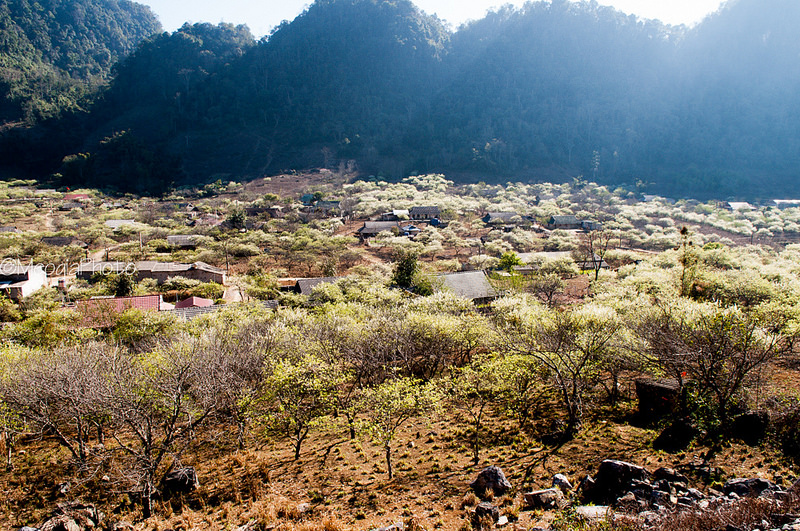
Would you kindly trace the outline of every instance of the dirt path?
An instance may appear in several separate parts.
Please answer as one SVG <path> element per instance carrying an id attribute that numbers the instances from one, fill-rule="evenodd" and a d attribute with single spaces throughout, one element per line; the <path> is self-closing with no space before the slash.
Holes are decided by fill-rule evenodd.
<path id="1" fill-rule="evenodd" d="M 57 232 L 53 218 L 53 211 L 51 208 L 45 215 L 45 230 L 48 232 Z"/>

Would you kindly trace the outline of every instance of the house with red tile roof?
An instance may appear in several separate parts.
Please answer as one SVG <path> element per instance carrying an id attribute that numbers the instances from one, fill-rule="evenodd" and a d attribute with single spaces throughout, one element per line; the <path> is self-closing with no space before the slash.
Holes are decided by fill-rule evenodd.
<path id="1" fill-rule="evenodd" d="M 193 296 L 178 302 L 175 305 L 175 309 L 194 308 L 200 308 L 209 307 L 215 305 L 213 300 L 200 297 Z"/>
<path id="2" fill-rule="evenodd" d="M 155 312 L 173 310 L 175 305 L 164 302 L 161 295 L 147 295 L 143 296 L 119 297 L 97 297 L 87 300 L 77 302 L 75 308 L 82 316 L 83 325 L 92 328 L 107 328 L 112 327 L 116 324 L 118 316 L 127 310 L 136 309 L 143 311 L 151 311 Z"/>

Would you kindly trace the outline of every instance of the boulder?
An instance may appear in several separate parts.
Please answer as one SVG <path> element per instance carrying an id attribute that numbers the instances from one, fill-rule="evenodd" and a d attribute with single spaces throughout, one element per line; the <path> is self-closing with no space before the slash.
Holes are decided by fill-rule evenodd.
<path id="1" fill-rule="evenodd" d="M 603 520 L 607 518 L 610 512 L 610 508 L 607 506 L 580 506 L 575 509 L 576 515 L 581 519 L 587 521 L 594 521 Z"/>
<path id="2" fill-rule="evenodd" d="M 653 442 L 653 447 L 658 450 L 673 452 L 687 448 L 691 442 L 700 436 L 703 433 L 695 423 L 687 419 L 676 419 L 665 428 Z"/>
<path id="3" fill-rule="evenodd" d="M 574 487 L 566 476 L 562 474 L 556 474 L 552 479 L 552 486 L 561 489 L 565 493 L 572 491 Z"/>
<path id="4" fill-rule="evenodd" d="M 677 497 L 673 495 L 669 492 L 661 490 L 654 490 L 651 496 L 651 504 L 655 507 L 670 507 L 674 506 L 677 502 Z"/>
<path id="5" fill-rule="evenodd" d="M 70 503 L 58 504 L 51 517 L 39 529 L 39 531 L 82 531 L 98 527 L 102 519 L 102 514 L 98 512 L 94 506 L 75 502 Z"/>
<path id="6" fill-rule="evenodd" d="M 675 483 L 679 483 L 688 484 L 689 480 L 688 477 L 682 474 L 671 468 L 661 467 L 653 472 L 653 481 L 665 480 L 671 484 Z"/>
<path id="7" fill-rule="evenodd" d="M 599 467 L 592 486 L 584 489 L 584 497 L 589 501 L 600 504 L 607 504 L 611 503 L 635 487 L 634 481 L 645 482 L 650 474 L 642 467 L 622 461 L 614 460 L 604 460 Z"/>
<path id="8" fill-rule="evenodd" d="M 388 526 L 383 527 L 374 529 L 373 531 L 405 531 L 405 525 L 401 520 L 395 523 Z"/>
<path id="9" fill-rule="evenodd" d="M 472 516 L 472 525 L 474 530 L 480 530 L 485 528 L 484 524 L 488 523 L 490 520 L 492 525 L 499 521 L 500 515 L 499 508 L 487 502 L 482 502 L 474 509 Z M 487 528 L 491 529 L 491 525 Z"/>
<path id="10" fill-rule="evenodd" d="M 199 481 L 194 467 L 183 467 L 172 471 L 165 477 L 162 486 L 163 493 L 167 497 L 177 494 L 187 494 L 195 490 L 199 487 Z"/>
<path id="11" fill-rule="evenodd" d="M 664 417 L 674 412 L 679 402 L 680 390 L 680 383 L 674 379 L 658 379 L 640 378 L 635 381 L 636 392 L 639 404 L 638 408 L 641 418 L 647 422 L 652 422 Z"/>
<path id="12" fill-rule="evenodd" d="M 745 413 L 734 418 L 731 424 L 730 431 L 730 437 L 738 439 L 751 446 L 757 445 L 766 437 L 770 424 L 770 417 L 768 413 L 764 411 L 754 411 Z"/>
<path id="13" fill-rule="evenodd" d="M 735 478 L 726 482 L 723 488 L 723 492 L 728 495 L 735 494 L 741 497 L 757 497 L 764 491 L 768 489 L 775 490 L 779 490 L 775 484 L 767 480 L 759 478 Z"/>
<path id="14" fill-rule="evenodd" d="M 536 491 L 524 494 L 524 504 L 526 508 L 534 510 L 539 509 L 554 509 L 561 508 L 564 504 L 564 496 L 561 490 L 557 488 L 548 489 Z"/>
<path id="15" fill-rule="evenodd" d="M 637 498 L 633 492 L 628 492 L 627 494 L 617 499 L 614 505 L 619 510 L 631 513 L 638 513 L 645 510 L 648 507 L 646 502 Z"/>
<path id="16" fill-rule="evenodd" d="M 475 494 L 483 499 L 491 492 L 495 496 L 501 496 L 510 490 L 512 486 L 505 476 L 502 470 L 496 466 L 490 466 L 481 471 L 476 478 L 469 484 Z"/>

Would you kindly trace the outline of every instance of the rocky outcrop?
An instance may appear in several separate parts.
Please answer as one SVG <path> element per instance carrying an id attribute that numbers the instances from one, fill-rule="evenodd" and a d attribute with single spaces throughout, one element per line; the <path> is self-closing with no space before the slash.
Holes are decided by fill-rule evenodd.
<path id="1" fill-rule="evenodd" d="M 21 528 L 36 531 L 78 531 L 93 530 L 98 528 L 104 516 L 92 504 L 85 504 L 78 502 L 67 503 L 58 504 L 56 508 L 49 519 L 44 522 L 39 529 L 27 527 Z"/>
<path id="2" fill-rule="evenodd" d="M 488 494 L 495 496 L 501 496 L 507 493 L 512 487 L 511 483 L 507 480 L 502 470 L 496 466 L 491 466 L 482 470 L 475 479 L 470 483 L 470 487 L 476 495 L 482 499 L 486 499 Z"/>
<path id="3" fill-rule="evenodd" d="M 165 477 L 162 486 L 162 491 L 165 497 L 169 497 L 178 494 L 187 494 L 195 490 L 199 487 L 199 482 L 196 470 L 192 467 L 184 467 L 172 471 Z"/>

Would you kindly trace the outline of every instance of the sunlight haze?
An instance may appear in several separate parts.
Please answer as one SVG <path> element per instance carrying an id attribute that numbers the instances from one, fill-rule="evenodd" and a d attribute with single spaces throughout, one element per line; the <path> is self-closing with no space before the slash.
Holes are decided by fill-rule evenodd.
<path id="1" fill-rule="evenodd" d="M 259 2 L 252 0 L 229 0 L 225 2 L 214 0 L 141 0 L 143 4 L 149 5 L 159 17 L 166 31 L 173 31 L 186 22 L 194 23 L 199 22 L 247 24 L 255 36 L 259 37 L 266 34 L 283 20 L 291 20 L 301 13 L 310 3 L 297 0 Z M 605 0 L 598 3 L 612 6 L 628 14 L 634 14 L 643 18 L 656 18 L 668 24 L 694 24 L 720 6 L 722 0 L 612 0 Z M 455 28 L 465 21 L 483 18 L 488 10 L 507 3 L 522 5 L 522 1 L 502 2 L 491 0 L 464 0 L 457 2 L 450 0 L 418 0 L 415 4 L 428 14 L 436 14 Z"/>

